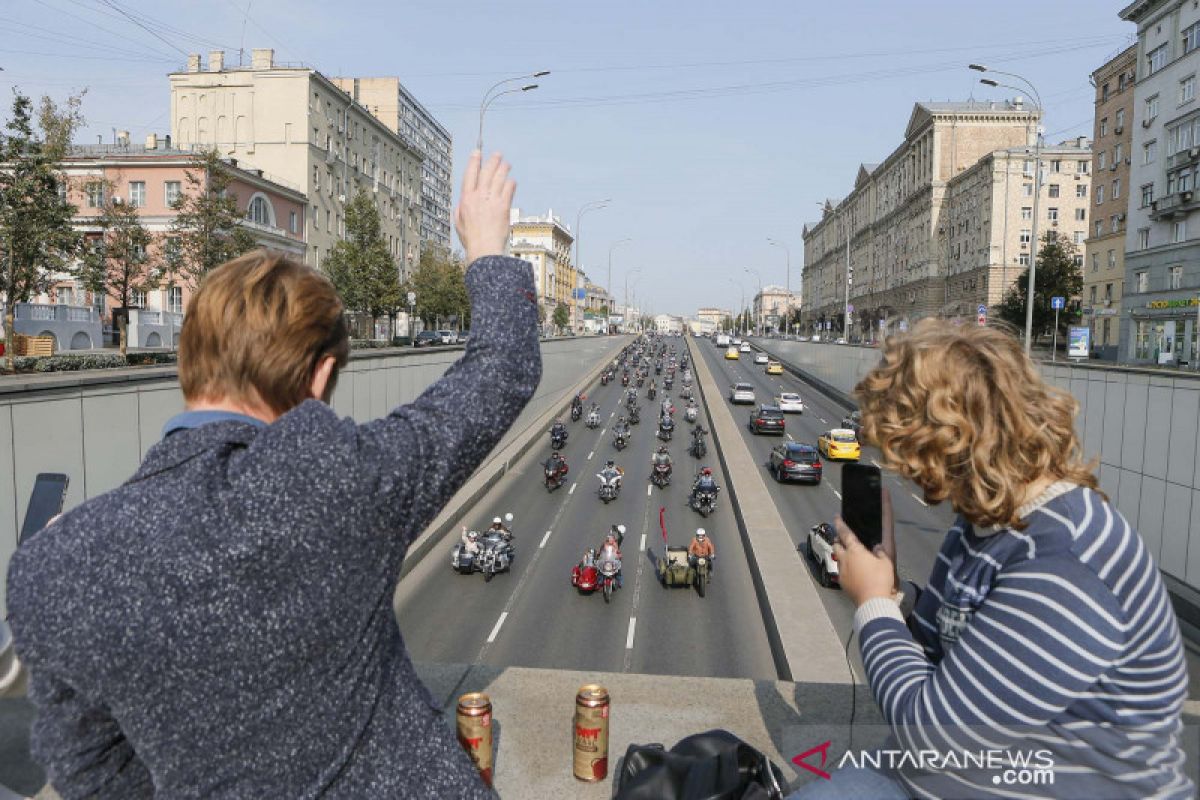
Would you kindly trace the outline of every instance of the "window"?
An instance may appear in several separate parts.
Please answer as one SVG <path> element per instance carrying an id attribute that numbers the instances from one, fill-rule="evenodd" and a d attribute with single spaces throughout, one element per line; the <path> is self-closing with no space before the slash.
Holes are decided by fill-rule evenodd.
<path id="1" fill-rule="evenodd" d="M 1018 261 L 1019 265 L 1024 266 L 1029 266 L 1030 262 L 1030 255 L 1027 253 L 1021 253 L 1018 257 Z"/>
<path id="2" fill-rule="evenodd" d="M 1090 170 L 1089 169 L 1089 162 L 1085 160 L 1081 160 L 1077 162 L 1076 172 L 1080 174 L 1088 174 Z"/>
<path id="3" fill-rule="evenodd" d="M 1022 188 L 1023 196 L 1028 197 L 1033 197 L 1033 183 L 1023 183 Z"/>
<path id="4" fill-rule="evenodd" d="M 1057 184 L 1050 184 L 1049 189 L 1048 196 L 1051 198 L 1058 198 L 1060 195 L 1060 186 Z"/>
<path id="5" fill-rule="evenodd" d="M 1034 161 L 1030 159 L 1026 159 L 1023 164 L 1023 174 L 1025 175 L 1032 176 L 1034 173 Z"/>
<path id="6" fill-rule="evenodd" d="M 1087 194 L 1088 188 L 1086 184 L 1079 184 L 1075 186 L 1076 190 L 1076 198 L 1086 198 Z"/>
<path id="7" fill-rule="evenodd" d="M 1102 102 L 1107 102 L 1109 98 L 1110 92 L 1110 83 L 1104 83 L 1102 87 Z"/>
<path id="8" fill-rule="evenodd" d="M 1121 194 L 1121 179 L 1115 179 L 1112 184 L 1112 194 L 1111 199 L 1115 200 L 1120 198 Z"/>
<path id="9" fill-rule="evenodd" d="M 1104 297 L 1105 302 L 1111 302 L 1113 298 L 1112 295 L 1113 284 L 1108 282 L 1105 286 Z"/>
<path id="10" fill-rule="evenodd" d="M 1101 119 L 1099 131 L 1099 135 L 1102 137 L 1108 135 L 1108 118 L 1106 117 Z M 1101 164 L 1101 168 L 1103 168 L 1103 164 Z"/>
<path id="11" fill-rule="evenodd" d="M 1102 151 L 1097 154 L 1098 164 L 1098 169 L 1102 170 L 1106 168 L 1107 164 L 1107 151 Z"/>
<path id="12" fill-rule="evenodd" d="M 1112 233 L 1116 233 L 1120 230 L 1119 223 L 1119 215 L 1112 215 L 1110 218 L 1110 229 Z"/>
<path id="13" fill-rule="evenodd" d="M 55 292 L 56 296 L 56 303 L 62 305 L 71 305 L 73 300 L 73 289 L 69 287 L 58 287 Z"/>
<path id="14" fill-rule="evenodd" d="M 1087 216 L 1087 210 L 1084 208 L 1076 208 L 1074 214 L 1075 212 L 1075 220 L 1079 222 L 1086 222 Z"/>
<path id="15" fill-rule="evenodd" d="M 170 236 L 165 239 L 163 247 L 163 252 L 165 259 L 169 264 L 179 257 L 180 251 L 180 247 L 179 238 L 174 236 Z"/>
<path id="16" fill-rule="evenodd" d="M 1148 291 L 1148 285 L 1149 273 L 1146 271 L 1140 271 L 1135 274 L 1136 292 L 1140 293 L 1144 293 Z"/>
<path id="17" fill-rule="evenodd" d="M 1054 159 L 1050 161 L 1050 166 L 1051 172 L 1056 173 L 1061 172 L 1061 160 Z"/>
<path id="18" fill-rule="evenodd" d="M 1076 253 L 1073 257 L 1073 262 L 1074 266 L 1078 268 L 1082 268 L 1084 263 L 1084 258 L 1082 254 Z"/>
<path id="19" fill-rule="evenodd" d="M 1151 164 L 1156 160 L 1157 154 L 1157 144 L 1156 139 L 1152 141 L 1148 142 L 1143 146 L 1143 164 Z"/>
<path id="20" fill-rule="evenodd" d="M 292 210 L 289 214 L 289 231 L 294 234 L 298 232 L 297 225 L 297 212 Z"/>
<path id="21" fill-rule="evenodd" d="M 1098 185 L 1095 192 L 1096 204 L 1099 205 L 1104 202 L 1104 191 L 1105 187 L 1102 185 Z"/>
<path id="22" fill-rule="evenodd" d="M 1107 266 L 1110 270 L 1116 266 L 1116 250 L 1110 249 L 1107 253 L 1108 258 L 1107 261 Z"/>
<path id="23" fill-rule="evenodd" d="M 1021 219 L 1027 221 L 1032 219 L 1032 207 L 1021 207 Z"/>
<path id="24" fill-rule="evenodd" d="M 1186 240 L 1186 220 L 1177 220 L 1173 222 L 1171 243 L 1179 243 Z"/>
<path id="25" fill-rule="evenodd" d="M 166 181 L 164 184 L 164 199 L 167 206 L 173 208 L 180 198 L 182 194 L 181 182 L 177 181 Z"/>
<path id="26" fill-rule="evenodd" d="M 1177 185 L 1176 187 L 1179 192 L 1184 192 L 1189 191 L 1192 187 L 1192 171 L 1190 168 L 1186 168 L 1177 172 Z"/>
<path id="27" fill-rule="evenodd" d="M 1183 53 L 1186 55 L 1196 49 L 1200 44 L 1200 23 L 1195 23 L 1184 30 L 1182 35 Z"/>
<path id="28" fill-rule="evenodd" d="M 144 181 L 134 181 L 129 183 L 129 202 L 132 207 L 138 208 L 145 207 L 146 203 L 146 185 Z"/>
<path id="29" fill-rule="evenodd" d="M 1170 267 L 1169 272 L 1169 288 L 1174 290 L 1182 288 L 1183 278 L 1183 266 L 1178 265 Z"/>
<path id="30" fill-rule="evenodd" d="M 1093 273 L 1098 272 L 1099 266 L 1099 253 L 1091 253 L 1091 270 Z"/>
<path id="31" fill-rule="evenodd" d="M 170 286 L 167 292 L 168 310 L 177 314 L 183 312 L 182 293 L 181 287 L 177 286 Z"/>
<path id="32" fill-rule="evenodd" d="M 1115 120 L 1115 133 L 1119 133 L 1123 130 L 1125 119 L 1125 110 L 1122 108 L 1116 111 Z"/>
<path id="33" fill-rule="evenodd" d="M 272 210 L 269 203 L 265 197 L 261 196 L 256 196 L 251 201 L 248 207 L 246 216 L 253 222 L 261 225 L 273 227 L 274 222 Z"/>
<path id="34" fill-rule="evenodd" d="M 1059 218 L 1059 209 L 1056 207 L 1049 207 L 1048 210 L 1048 219 L 1052 222 L 1057 222 Z"/>
<path id="35" fill-rule="evenodd" d="M 1150 245 L 1150 228 L 1140 228 L 1138 232 L 1139 249 L 1147 249 Z"/>
<path id="36" fill-rule="evenodd" d="M 1159 110 L 1159 97 L 1157 94 L 1151 97 L 1150 97 L 1145 100 L 1145 118 L 1149 121 L 1154 119 L 1157 117 Z"/>
<path id="37" fill-rule="evenodd" d="M 105 200 L 104 183 L 97 181 L 93 182 L 88 182 L 85 187 L 86 197 L 86 203 L 88 208 L 103 208 Z"/>
<path id="38" fill-rule="evenodd" d="M 1074 231 L 1074 243 L 1077 245 L 1081 245 L 1084 243 L 1086 235 L 1084 231 Z"/>
<path id="39" fill-rule="evenodd" d="M 1095 237 L 1100 238 L 1103 234 L 1103 220 L 1097 220 L 1094 224 L 1095 233 Z"/>
<path id="40" fill-rule="evenodd" d="M 130 291 L 129 303 L 130 307 L 139 308 L 145 308 L 146 304 L 146 295 L 145 291 L 135 289 Z"/>
<path id="41" fill-rule="evenodd" d="M 320 181 L 319 166 L 315 165 L 313 167 L 313 183 L 314 187 L 318 192 L 320 189 Z"/>
<path id="42" fill-rule="evenodd" d="M 1154 197 L 1153 184 L 1147 184 L 1141 187 L 1141 207 L 1144 208 L 1148 207 L 1154 202 Z"/>
<path id="43" fill-rule="evenodd" d="M 1168 48 L 1168 44 L 1163 44 L 1151 51 L 1146 56 L 1147 60 L 1148 72 L 1151 75 L 1162 69 L 1167 64 Z"/>
<path id="44" fill-rule="evenodd" d="M 1181 80 L 1179 86 L 1179 104 L 1184 104 L 1189 102 L 1195 98 L 1195 75 L 1191 75 Z"/>
<path id="45" fill-rule="evenodd" d="M 1031 241 L 1031 229 L 1022 229 L 1020 232 L 1020 243 L 1027 246 Z"/>
<path id="46" fill-rule="evenodd" d="M 1090 286 L 1089 293 L 1089 301 L 1090 305 L 1095 305 L 1097 301 L 1097 285 L 1094 284 Z"/>
<path id="47" fill-rule="evenodd" d="M 1123 152 L 1123 143 L 1117 143 L 1114 148 L 1114 154 L 1113 165 L 1119 165 L 1123 159 L 1124 155 Z"/>

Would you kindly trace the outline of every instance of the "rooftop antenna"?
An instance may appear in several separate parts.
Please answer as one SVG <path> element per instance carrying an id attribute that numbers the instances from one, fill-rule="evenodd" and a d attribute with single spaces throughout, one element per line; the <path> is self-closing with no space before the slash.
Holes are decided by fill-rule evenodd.
<path id="1" fill-rule="evenodd" d="M 246 7 L 243 16 L 243 22 L 241 35 L 241 39 L 239 45 L 239 67 L 244 66 L 244 47 L 245 33 L 250 7 L 252 3 L 252 0 L 247 0 Z"/>

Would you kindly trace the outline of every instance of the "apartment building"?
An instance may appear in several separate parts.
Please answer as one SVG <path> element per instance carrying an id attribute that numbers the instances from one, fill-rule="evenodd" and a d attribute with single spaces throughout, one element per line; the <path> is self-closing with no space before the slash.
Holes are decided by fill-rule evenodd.
<path id="1" fill-rule="evenodd" d="M 1121 335 L 1119 355 L 1122 361 L 1143 364 L 1193 362 L 1199 357 L 1197 313 L 1200 294 L 1200 196 L 1195 187 L 1200 171 L 1200 103 L 1196 97 L 1197 73 L 1200 69 L 1200 6 L 1193 0 L 1138 0 L 1120 11 L 1121 18 L 1138 25 L 1130 184 L 1136 188 L 1129 201 L 1125 246 L 1125 274 L 1121 308 Z"/>
<path id="2" fill-rule="evenodd" d="M 820 221 L 805 225 L 803 281 L 805 297 L 802 326 L 805 330 L 827 330 L 844 335 L 844 320 L 849 306 L 850 338 L 869 338 L 877 321 L 887 319 L 901 327 L 922 317 L 953 315 L 968 302 L 965 296 L 952 301 L 949 294 L 953 229 L 942 230 L 949 182 L 988 154 L 1013 148 L 1033 148 L 1041 113 L 1018 97 L 1010 101 L 984 102 L 915 103 L 901 143 L 883 162 L 860 164 L 851 192 L 841 200 L 826 200 Z M 981 285 L 977 276 L 972 298 L 992 295 L 994 287 Z"/>
<path id="3" fill-rule="evenodd" d="M 733 311 L 712 307 L 702 307 L 697 310 L 696 315 L 697 321 L 703 326 L 709 330 L 719 330 L 724 320 L 733 318 Z"/>
<path id="4" fill-rule="evenodd" d="M 578 272 L 573 265 L 571 248 L 575 238 L 567 226 L 550 209 L 546 216 L 522 215 L 518 207 L 510 211 L 510 251 L 513 256 L 527 260 L 534 265 L 535 279 L 538 283 L 539 303 L 544 307 L 547 320 L 559 303 L 571 309 L 573 292 L 578 283 Z"/>
<path id="5" fill-rule="evenodd" d="M 450 133 L 415 97 L 396 77 L 377 77 L 373 78 L 331 78 L 332 82 L 361 104 L 422 154 L 421 212 L 420 235 L 423 244 L 431 244 L 447 250 L 451 247 L 452 175 L 453 140 Z"/>
<path id="6" fill-rule="evenodd" d="M 189 56 L 186 71 L 170 74 L 172 135 L 176 146 L 185 149 L 217 147 L 221 154 L 262 169 L 307 193 L 309 217 L 305 224 L 308 262 L 319 267 L 323 258 L 345 234 L 345 206 L 359 190 L 371 193 L 380 212 L 383 235 L 403 280 L 419 260 L 422 205 L 422 155 L 417 149 L 318 71 L 310 67 L 276 64 L 272 49 L 254 49 L 250 66 L 228 66 L 221 51 L 210 52 L 206 71 L 198 54 Z"/>
<path id="7" fill-rule="evenodd" d="M 780 330 L 788 313 L 793 309 L 799 307 L 799 300 L 795 293 L 789 294 L 785 287 L 774 285 L 763 286 L 755 295 L 753 299 L 753 315 L 756 320 L 760 320 L 765 327 Z"/>

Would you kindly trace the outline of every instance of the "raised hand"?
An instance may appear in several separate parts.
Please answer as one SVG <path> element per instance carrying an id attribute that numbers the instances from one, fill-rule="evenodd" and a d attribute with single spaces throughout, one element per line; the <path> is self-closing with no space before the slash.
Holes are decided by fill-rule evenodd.
<path id="1" fill-rule="evenodd" d="M 504 254 L 509 236 L 509 216 L 516 187 L 515 181 L 509 178 L 510 165 L 504 162 L 500 154 L 496 153 L 483 165 L 481 152 L 477 150 L 471 153 L 464 176 L 459 204 L 455 211 L 455 226 L 466 251 L 468 264 L 482 257 Z"/>

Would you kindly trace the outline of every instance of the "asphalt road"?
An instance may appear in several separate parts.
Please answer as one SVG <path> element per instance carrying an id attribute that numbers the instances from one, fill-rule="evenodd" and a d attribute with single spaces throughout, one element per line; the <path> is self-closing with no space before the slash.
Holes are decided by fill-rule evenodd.
<path id="1" fill-rule="evenodd" d="M 737 361 L 724 360 L 725 348 L 717 348 L 707 338 L 692 339 L 696 351 L 701 353 L 724 394 L 720 401 L 728 403 L 728 387 L 737 380 L 753 384 L 758 403 L 770 403 L 780 391 L 798 392 L 806 405 L 803 414 L 787 414 L 786 421 L 787 437 L 816 446 L 820 433 L 840 426 L 845 411 L 792 374 L 773 376 L 765 374 L 765 365 L 753 364 L 754 353 L 742 353 Z M 926 506 L 914 484 L 884 472 L 884 484 L 890 491 L 895 512 L 898 566 L 901 577 L 925 585 L 945 535 L 955 517 L 948 505 Z M 776 483 L 766 467 L 771 449 L 780 442 L 778 435 L 753 435 L 743 423 L 741 433 L 762 467 L 769 492 L 795 544 L 804 543 L 808 529 L 819 521 L 832 522 L 841 507 L 841 462 L 832 462 L 822 457 L 824 478 L 820 484 Z M 854 607 L 840 589 L 817 587 L 826 612 L 844 643 L 852 631 Z M 860 680 L 864 677 L 858 646 L 850 647 L 851 661 Z M 747 421 L 753 405 L 732 406 L 735 420 Z M 879 462 L 879 452 L 864 446 L 861 463 Z M 806 558 L 814 582 L 818 581 L 816 567 Z"/>
<path id="2" fill-rule="evenodd" d="M 622 405 L 623 390 L 618 380 L 606 387 L 592 386 L 585 409 L 594 398 L 602 408 L 602 429 L 592 430 L 565 417 L 571 434 L 564 453 L 571 470 L 567 484 L 551 494 L 544 488 L 541 464 L 551 452 L 548 434 L 477 506 L 469 523 L 484 528 L 492 517 L 512 511 L 517 554 L 512 570 L 485 583 L 481 575 L 463 576 L 450 569 L 449 556 L 454 539 L 449 537 L 406 576 L 397 595 L 397 613 L 408 646 L 415 660 L 689 676 L 777 678 L 747 563 L 726 494 L 721 494 L 716 512 L 705 521 L 685 503 L 698 463 L 686 453 L 691 438 L 678 403 L 676 438 L 668 445 L 674 461 L 674 482 L 664 490 L 652 487 L 648 480 L 650 460 L 659 442 L 655 435 L 658 400 L 650 403 L 641 389 L 642 423 L 634 427 L 630 445 L 618 454 L 612 446 L 611 427 Z M 704 525 L 717 549 L 716 572 L 705 599 L 688 588 L 664 588 L 658 581 L 654 563 L 664 547 L 658 519 L 662 507 L 671 545 L 686 545 L 697 526 Z M 624 586 L 607 606 L 601 595 L 582 596 L 570 585 L 570 572 L 587 547 L 599 547 L 606 531 L 616 522 L 628 526 L 624 546 Z M 626 471 L 620 498 L 606 506 L 599 499 L 597 473 L 610 456 Z M 705 463 L 714 468 L 721 486 L 727 485 L 709 439 L 711 449 Z M 677 352 L 683 352 L 683 340 L 673 339 Z M 677 401 L 679 381 L 670 396 Z"/>

